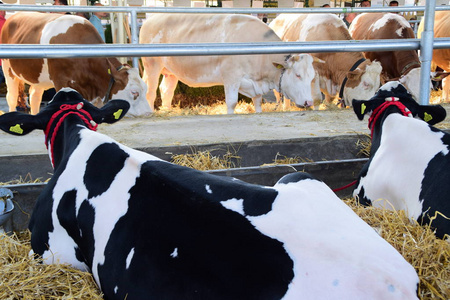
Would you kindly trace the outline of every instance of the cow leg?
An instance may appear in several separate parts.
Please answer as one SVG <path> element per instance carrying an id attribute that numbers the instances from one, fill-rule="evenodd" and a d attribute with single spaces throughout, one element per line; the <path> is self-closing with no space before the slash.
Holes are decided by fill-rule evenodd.
<path id="1" fill-rule="evenodd" d="M 175 89 L 178 83 L 178 79 L 175 75 L 171 74 L 164 74 L 163 78 L 159 87 L 160 89 L 162 104 L 163 107 L 169 109 L 171 108 L 172 100 L 174 96 Z"/>
<path id="2" fill-rule="evenodd" d="M 227 113 L 230 114 L 234 114 L 234 110 L 238 102 L 239 85 L 224 85 L 225 99 L 225 100 L 227 107 Z"/>
<path id="3" fill-rule="evenodd" d="M 445 104 L 446 103 L 450 102 L 449 95 L 450 97 L 450 76 L 448 76 L 442 80 L 442 100 Z"/>
<path id="4" fill-rule="evenodd" d="M 32 85 L 29 90 L 30 97 L 29 101 L 30 101 L 31 114 L 35 115 L 36 114 L 39 112 L 40 106 L 42 100 L 42 96 L 44 92 L 44 90 L 43 88 Z"/>
<path id="5" fill-rule="evenodd" d="M 150 107 L 153 112 L 154 110 L 154 104 L 156 97 L 159 79 L 162 69 L 155 61 L 153 58 L 147 58 L 145 57 L 141 59 L 144 67 L 143 80 L 147 86 L 147 91 L 146 98 Z"/>
<path id="6" fill-rule="evenodd" d="M 259 96 L 253 97 L 252 100 L 255 108 L 255 112 L 257 113 L 261 113 L 262 111 L 261 102 L 262 104 L 262 97 L 260 94 Z"/>
<path id="7" fill-rule="evenodd" d="M 8 107 L 10 112 L 15 111 L 16 111 L 17 104 L 17 100 L 19 95 L 19 87 L 24 84 L 23 81 L 13 75 L 11 74 L 13 74 L 10 67 L 9 60 L 3 60 L 2 62 L 2 66 L 5 78 L 5 82 L 7 87 L 6 101 L 7 99 Z"/>
<path id="8" fill-rule="evenodd" d="M 316 73 L 315 77 L 311 83 L 312 96 L 313 102 L 314 110 L 318 110 L 322 101 L 322 94 L 320 88 L 320 80 L 318 75 L 317 72 Z"/>

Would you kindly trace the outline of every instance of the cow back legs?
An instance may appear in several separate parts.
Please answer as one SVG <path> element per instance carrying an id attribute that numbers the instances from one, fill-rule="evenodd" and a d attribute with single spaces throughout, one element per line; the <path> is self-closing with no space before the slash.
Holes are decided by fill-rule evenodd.
<path id="1" fill-rule="evenodd" d="M 162 70 L 160 66 L 154 62 L 152 58 L 142 58 L 142 62 L 144 67 L 143 77 L 143 81 L 146 83 L 147 87 L 146 99 L 152 111 L 154 111 L 154 104 L 156 97 L 160 75 Z"/>
<path id="2" fill-rule="evenodd" d="M 252 100 L 255 108 L 255 112 L 257 113 L 261 113 L 262 111 L 262 106 L 261 108 L 262 101 L 262 97 L 260 94 L 259 96 L 253 97 Z"/>
<path id="3" fill-rule="evenodd" d="M 171 74 L 163 74 L 163 78 L 159 87 L 161 95 L 162 102 L 162 106 L 165 108 L 170 109 L 171 107 L 172 101 L 174 94 L 175 89 L 178 83 L 178 79 L 175 75 Z"/>
<path id="4" fill-rule="evenodd" d="M 42 100 L 42 96 L 44 92 L 44 88 L 38 87 L 33 85 L 29 87 L 30 100 L 29 98 L 30 104 L 31 114 L 35 115 L 36 114 L 39 112 L 40 106 Z"/>
<path id="5" fill-rule="evenodd" d="M 227 108 L 227 113 L 229 114 L 233 114 L 238 101 L 238 97 L 239 87 L 238 85 L 224 85 L 225 99 L 226 104 Z"/>

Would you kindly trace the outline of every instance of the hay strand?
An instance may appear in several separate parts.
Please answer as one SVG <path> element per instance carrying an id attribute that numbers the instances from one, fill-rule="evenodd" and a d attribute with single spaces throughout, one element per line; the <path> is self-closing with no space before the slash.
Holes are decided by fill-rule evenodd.
<path id="1" fill-rule="evenodd" d="M 22 233 L 9 236 L 4 233 L 0 234 L 0 278 L 2 278 L 0 285 L 0 299 L 9 299 L 13 300 L 26 299 L 88 299 L 86 300 L 102 299 L 102 295 L 90 273 L 80 271 L 64 264 L 56 264 L 48 265 L 42 264 L 39 259 L 34 259 L 28 255 L 30 251 L 30 232 L 28 231 Z"/>

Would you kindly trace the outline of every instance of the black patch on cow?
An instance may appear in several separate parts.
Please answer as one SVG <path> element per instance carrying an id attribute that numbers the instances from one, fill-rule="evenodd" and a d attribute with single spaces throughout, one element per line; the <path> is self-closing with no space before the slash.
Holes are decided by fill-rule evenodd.
<path id="1" fill-rule="evenodd" d="M 321 182 L 323 181 L 318 180 L 310 174 L 305 172 L 294 172 L 296 173 L 291 173 L 284 176 L 276 183 L 279 184 L 284 184 L 300 182 L 300 181 L 309 179 L 312 180 L 316 180 Z"/>
<path id="2" fill-rule="evenodd" d="M 259 299 L 281 299 L 286 292 L 293 277 L 293 262 L 286 252 L 282 243 L 262 234 L 241 214 L 225 208 L 219 202 L 231 198 L 244 199 L 244 203 L 253 198 L 251 203 L 269 202 L 261 207 L 269 207 L 276 196 L 276 192 L 269 188 L 264 188 L 170 164 L 166 162 L 147 162 L 142 166 L 140 175 L 130 193 L 129 208 L 127 212 L 117 223 L 111 235 L 105 250 L 106 259 L 104 264 L 98 266 L 100 281 L 106 299 L 114 298 L 143 299 Z M 129 268 L 125 265 L 128 257 L 130 263 Z M 133 248 L 134 254 L 131 259 L 130 252 Z M 208 183 L 210 191 L 204 187 Z M 114 290 L 118 286 L 117 295 Z"/>
<path id="3" fill-rule="evenodd" d="M 66 230 L 68 235 L 73 239 L 77 246 L 75 250 L 76 252 L 76 258 L 80 261 L 85 262 L 91 269 L 92 265 L 92 261 L 94 250 L 94 242 L 93 229 L 95 214 L 93 207 L 88 202 L 84 201 L 81 205 L 78 214 L 76 212 L 76 199 L 77 193 L 74 189 L 65 193 L 61 199 L 57 209 L 57 213 L 58 219 L 62 227 Z"/>
<path id="4" fill-rule="evenodd" d="M 422 207 L 422 210 L 425 214 L 418 219 L 419 223 L 430 224 L 431 220 L 431 226 L 436 229 L 436 237 L 443 238 L 445 234 L 450 234 L 450 221 L 435 212 L 440 212 L 450 219 L 450 154 L 444 155 L 441 151 L 430 161 L 424 173 L 424 177 L 419 198 L 424 200 Z M 441 140 L 447 147 L 450 151 L 450 135 L 445 133 Z M 432 131 L 437 132 L 441 130 L 430 127 Z M 431 219 L 436 215 L 436 219 L 432 220 Z"/>
<path id="5" fill-rule="evenodd" d="M 87 162 L 86 170 L 84 176 L 84 183 L 89 192 L 88 198 L 92 198 L 98 196 L 108 190 L 115 177 L 120 170 L 123 169 L 125 162 L 129 155 L 127 153 L 120 149 L 118 145 L 114 143 L 105 143 L 97 147 L 92 153 Z"/>
<path id="6" fill-rule="evenodd" d="M 52 197 L 55 180 L 50 180 L 50 181 L 41 193 L 38 198 L 34 207 L 30 221 L 28 226 L 31 233 L 31 246 L 35 254 L 42 255 L 48 249 L 49 237 L 49 232 L 52 232 L 54 230 L 52 217 L 53 197 Z"/>

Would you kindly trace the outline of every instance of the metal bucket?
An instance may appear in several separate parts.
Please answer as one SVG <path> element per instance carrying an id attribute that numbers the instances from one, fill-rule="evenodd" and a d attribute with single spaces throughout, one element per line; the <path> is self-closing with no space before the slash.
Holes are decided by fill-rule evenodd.
<path id="1" fill-rule="evenodd" d="M 0 227 L 2 227 L 8 220 L 12 215 L 12 213 L 14 209 L 14 205 L 12 201 L 13 197 L 13 194 L 11 190 L 2 187 L 1 189 L 0 187 Z"/>

